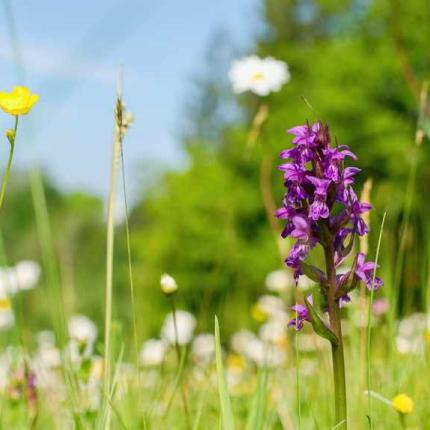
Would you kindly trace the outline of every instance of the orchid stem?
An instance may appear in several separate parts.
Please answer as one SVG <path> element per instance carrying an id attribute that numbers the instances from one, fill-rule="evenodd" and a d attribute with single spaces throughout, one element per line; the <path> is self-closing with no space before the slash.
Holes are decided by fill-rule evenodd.
<path id="1" fill-rule="evenodd" d="M 13 135 L 10 139 L 9 137 L 10 149 L 9 156 L 7 165 L 4 177 L 0 194 L 0 210 L 2 207 L 10 175 L 13 158 L 15 146 L 15 142 L 18 125 L 18 121 L 19 117 L 17 114 L 15 117 L 15 123 L 13 131 Z"/>
<path id="2" fill-rule="evenodd" d="M 332 353 L 333 373 L 334 381 L 335 403 L 335 425 L 340 425 L 339 430 L 347 430 L 347 408 L 346 393 L 345 370 L 343 342 L 340 314 L 340 310 L 335 296 L 337 288 L 336 271 L 334 261 L 334 253 L 332 244 L 324 247 L 328 285 L 328 301 L 330 325 L 338 340 L 337 344 L 331 343 Z"/>

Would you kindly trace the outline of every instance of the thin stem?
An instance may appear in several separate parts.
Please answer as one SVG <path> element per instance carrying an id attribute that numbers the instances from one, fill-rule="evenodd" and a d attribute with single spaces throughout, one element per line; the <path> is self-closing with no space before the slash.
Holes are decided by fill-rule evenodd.
<path id="1" fill-rule="evenodd" d="M 174 296 L 172 296 L 171 299 L 172 313 L 174 329 L 176 354 L 177 356 L 178 368 L 182 367 L 181 366 L 181 353 L 180 349 L 178 332 L 176 316 L 176 309 Z M 182 401 L 186 419 L 186 424 L 188 429 L 191 429 L 191 423 L 190 418 L 187 401 L 186 393 L 183 385 L 179 380 Z"/>
<path id="2" fill-rule="evenodd" d="M 113 142 L 111 166 L 110 189 L 109 193 L 106 240 L 106 273 L 105 296 L 105 334 L 104 357 L 104 391 L 106 412 L 106 416 L 104 426 L 106 430 L 110 429 L 110 420 L 111 416 L 110 412 L 111 374 L 111 328 L 112 324 L 113 268 L 114 238 L 115 228 L 114 229 L 115 217 L 116 189 L 117 181 L 117 176 L 118 160 L 120 155 L 121 139 L 121 132 L 118 126 L 115 129 Z M 120 92 L 118 92 L 118 97 L 117 102 L 120 102 Z"/>
<path id="3" fill-rule="evenodd" d="M 296 385 L 297 393 L 296 391 L 297 402 L 298 424 L 298 430 L 301 430 L 302 427 L 301 422 L 301 396 L 300 373 L 300 353 L 298 347 L 298 330 L 296 329 L 295 332 L 295 340 L 296 362 Z M 296 327 L 297 329 L 298 325 L 298 313 L 296 313 Z M 297 306 L 297 301 L 296 304 Z"/>
<path id="4" fill-rule="evenodd" d="M 333 245 L 329 244 L 324 248 L 328 285 L 328 299 L 329 317 L 330 325 L 332 330 L 338 338 L 338 344 L 331 343 L 332 351 L 333 374 L 334 380 L 335 402 L 335 425 L 340 425 L 339 429 L 343 430 L 347 430 L 347 409 L 346 392 L 345 369 L 342 331 L 341 327 L 340 310 L 335 297 L 337 286 L 336 271 L 334 261 L 334 254 Z"/>
<path id="5" fill-rule="evenodd" d="M 383 229 L 385 221 L 386 216 L 386 212 L 385 212 L 382 220 L 379 234 L 378 241 L 375 258 L 375 269 L 373 273 L 372 283 L 372 287 L 370 293 L 370 299 L 368 305 L 367 337 L 366 353 L 367 359 L 367 381 L 368 403 L 368 411 L 369 423 L 370 429 L 373 429 L 372 415 L 371 404 L 371 357 L 370 353 L 371 343 L 371 322 L 372 310 L 374 291 L 374 287 L 376 276 L 376 269 L 378 262 Z"/>
<path id="6" fill-rule="evenodd" d="M 400 239 L 399 248 L 396 259 L 395 272 L 392 293 L 390 320 L 390 327 L 392 331 L 394 326 L 395 313 L 397 309 L 399 291 L 404 263 L 406 243 L 406 239 L 410 218 L 414 194 L 420 150 L 424 136 L 424 131 L 423 129 L 428 97 L 428 89 L 429 85 L 428 81 L 424 81 L 421 90 L 416 132 L 415 137 L 415 144 L 412 156 L 411 166 L 410 167 L 405 194 L 405 200 L 403 210 L 403 218 L 400 230 Z"/>
<path id="7" fill-rule="evenodd" d="M 404 415 L 403 414 L 399 414 L 401 426 L 402 428 L 402 430 L 407 430 L 406 420 Z"/>
<path id="8" fill-rule="evenodd" d="M 123 150 L 123 147 L 121 143 L 121 168 L 122 172 L 123 192 L 125 212 L 125 221 L 126 237 L 127 247 L 128 267 L 130 287 L 131 304 L 132 310 L 133 327 L 134 343 L 136 359 L 136 365 L 140 364 L 139 363 L 138 340 L 137 339 L 137 322 L 135 301 L 134 284 L 133 274 L 132 267 L 130 231 L 129 224 L 129 212 L 127 196 L 126 188 L 125 165 Z"/>
<path id="9" fill-rule="evenodd" d="M 5 172 L 1 190 L 0 195 L 0 210 L 2 207 L 10 175 L 13 158 L 15 146 L 15 142 L 18 125 L 19 120 L 19 116 L 17 114 L 15 117 L 15 123 L 13 131 L 13 136 L 9 141 L 10 145 L 10 149 L 7 166 Z"/>

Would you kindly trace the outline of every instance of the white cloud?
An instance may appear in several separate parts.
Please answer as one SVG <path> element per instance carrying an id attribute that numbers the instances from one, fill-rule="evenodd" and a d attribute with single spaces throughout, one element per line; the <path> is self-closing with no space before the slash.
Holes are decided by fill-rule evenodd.
<path id="1" fill-rule="evenodd" d="M 72 54 L 64 47 L 50 45 L 45 42 L 25 42 L 21 44 L 20 51 L 21 56 L 27 70 L 31 70 L 32 75 L 38 74 L 40 79 L 74 80 L 87 79 L 94 80 L 100 83 L 111 86 L 115 84 L 118 74 L 118 65 L 113 65 L 99 61 L 80 57 L 72 51 Z M 0 61 L 8 64 L 15 62 L 15 56 L 10 44 L 0 41 Z"/>

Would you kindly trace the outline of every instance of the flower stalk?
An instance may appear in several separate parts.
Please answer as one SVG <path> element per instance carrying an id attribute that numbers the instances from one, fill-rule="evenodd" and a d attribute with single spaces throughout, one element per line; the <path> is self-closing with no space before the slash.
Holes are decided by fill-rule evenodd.
<path id="1" fill-rule="evenodd" d="M 173 293 L 169 298 L 170 300 L 172 312 L 174 332 L 175 344 L 175 348 L 177 357 L 178 371 L 179 373 L 181 370 L 181 354 L 179 340 L 179 335 L 176 314 L 175 296 Z M 187 397 L 184 385 L 180 381 L 180 388 L 182 403 L 185 415 L 187 429 L 190 430 L 191 428 L 191 424 L 190 415 L 188 407 Z"/>
<path id="2" fill-rule="evenodd" d="M 337 343 L 331 342 L 332 361 L 334 382 L 335 404 L 335 415 L 336 425 L 340 425 L 340 429 L 347 430 L 347 407 L 344 352 L 342 331 L 339 306 L 335 298 L 337 289 L 336 272 L 334 261 L 334 252 L 332 246 L 326 246 L 324 250 L 326 269 L 328 284 L 328 308 L 330 327 L 337 339 Z"/>
<path id="3" fill-rule="evenodd" d="M 13 130 L 8 130 L 6 134 L 8 140 L 10 145 L 10 149 L 8 159 L 7 165 L 3 180 L 2 187 L 0 193 L 0 210 L 2 207 L 5 196 L 7 187 L 9 180 L 13 159 L 15 146 L 15 142 L 18 126 L 19 121 L 19 117 L 17 114 L 15 117 L 15 124 Z"/>

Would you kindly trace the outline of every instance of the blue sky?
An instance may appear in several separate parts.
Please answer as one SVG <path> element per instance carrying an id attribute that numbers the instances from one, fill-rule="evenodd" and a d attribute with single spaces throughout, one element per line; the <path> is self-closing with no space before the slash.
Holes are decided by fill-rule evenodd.
<path id="1" fill-rule="evenodd" d="M 190 97 L 191 79 L 204 71 L 204 57 L 213 33 L 226 30 L 239 53 L 250 48 L 258 27 L 260 0 L 220 0 L 216 2 L 200 0 L 160 0 L 156 1 L 132 0 L 55 1 L 51 0 L 1 0 L 0 17 L 0 89 L 5 90 L 16 84 L 25 83 L 41 97 L 36 109 L 22 123 L 21 134 L 16 153 L 16 168 L 25 168 L 30 163 L 38 162 L 63 189 L 84 189 L 105 196 L 108 186 L 113 108 L 118 68 L 122 63 L 124 72 L 124 100 L 136 118 L 136 123 L 126 140 L 126 155 L 128 182 L 133 190 L 138 190 L 141 166 L 148 163 L 174 165 L 184 161 L 178 137 L 185 106 Z M 12 5 L 21 62 L 17 68 L 16 50 L 12 49 L 9 28 L 6 21 L 10 8 L 4 8 L 6 4 Z M 10 117 L 0 115 L 0 129 L 7 128 Z M 6 160 L 7 145 L 0 149 L 0 159 Z"/>

